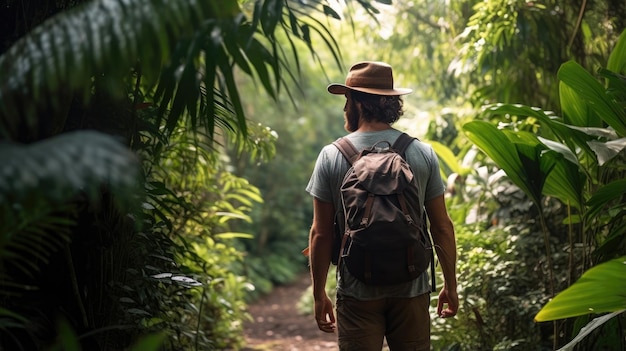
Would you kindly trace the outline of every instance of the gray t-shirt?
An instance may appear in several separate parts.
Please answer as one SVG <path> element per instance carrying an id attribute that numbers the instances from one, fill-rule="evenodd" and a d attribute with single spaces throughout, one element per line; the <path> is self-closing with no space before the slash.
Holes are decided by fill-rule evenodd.
<path id="1" fill-rule="evenodd" d="M 349 164 L 334 145 L 329 144 L 322 149 L 316 162 L 314 170 L 306 189 L 311 195 L 325 202 L 333 202 L 335 210 L 341 209 L 340 188 L 343 178 L 349 167 Z M 337 276 L 337 286 L 338 294 L 349 296 L 362 300 L 367 300 L 391 297 L 414 297 L 430 291 L 429 273 L 425 272 L 412 282 L 386 286 L 375 286 L 367 285 L 351 275 L 342 264 Z M 427 201 L 443 194 L 445 190 L 443 182 L 440 175 L 438 159 L 431 146 L 419 141 L 415 141 L 406 149 L 406 159 L 418 180 L 422 205 Z M 384 131 L 366 132 L 354 132 L 347 136 L 358 150 L 370 147 L 380 141 L 387 141 L 393 144 L 401 132 L 395 129 L 382 130 Z"/>

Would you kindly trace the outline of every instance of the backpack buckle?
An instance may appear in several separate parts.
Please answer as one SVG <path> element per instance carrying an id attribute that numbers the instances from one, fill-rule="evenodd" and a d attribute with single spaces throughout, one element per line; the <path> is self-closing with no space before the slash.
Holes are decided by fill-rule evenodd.
<path id="1" fill-rule="evenodd" d="M 391 143 L 390 143 L 387 141 L 379 141 L 371 147 L 371 152 L 378 153 L 385 153 L 390 151 L 392 147 Z M 386 145 L 386 146 L 384 145 L 385 143 Z M 381 145 L 382 143 L 382 147 Z"/>
<path id="2" fill-rule="evenodd" d="M 415 223 L 410 215 L 406 214 L 408 215 L 405 215 L 407 222 L 412 225 L 415 224 Z"/>

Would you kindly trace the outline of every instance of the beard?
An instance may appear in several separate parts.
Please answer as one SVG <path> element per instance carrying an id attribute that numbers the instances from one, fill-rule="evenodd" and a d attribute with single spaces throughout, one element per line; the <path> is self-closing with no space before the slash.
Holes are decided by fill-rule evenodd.
<path id="1" fill-rule="evenodd" d="M 345 122 L 344 128 L 349 132 L 353 132 L 357 130 L 359 126 L 359 115 L 355 104 L 352 100 L 351 103 L 346 106 L 346 109 L 344 114 Z"/>

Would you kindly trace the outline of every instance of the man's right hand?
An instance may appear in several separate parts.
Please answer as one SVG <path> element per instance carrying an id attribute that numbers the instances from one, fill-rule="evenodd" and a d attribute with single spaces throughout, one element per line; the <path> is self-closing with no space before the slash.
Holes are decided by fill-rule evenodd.
<path id="1" fill-rule="evenodd" d="M 315 299 L 314 313 L 315 319 L 319 329 L 324 332 L 329 333 L 334 333 L 336 328 L 334 312 L 332 303 L 329 297 L 325 294 L 321 299 Z"/>
<path id="2" fill-rule="evenodd" d="M 444 286 L 439 295 L 437 310 L 438 315 L 443 318 L 447 318 L 454 317 L 457 313 L 459 305 L 457 290 L 449 290 Z"/>

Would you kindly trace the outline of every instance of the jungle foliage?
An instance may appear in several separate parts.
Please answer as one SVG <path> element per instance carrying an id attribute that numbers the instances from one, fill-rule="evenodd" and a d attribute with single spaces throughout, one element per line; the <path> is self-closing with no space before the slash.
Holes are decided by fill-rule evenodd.
<path id="1" fill-rule="evenodd" d="M 9 1 L 0 6 L 2 29 L 0 68 L 0 131 L 3 168 L 0 253 L 1 347 L 15 350 L 38 349 L 125 349 L 139 339 L 139 345 L 172 349 L 212 349 L 235 348 L 241 345 L 246 293 L 252 286 L 243 274 L 242 253 L 233 246 L 232 239 L 251 235 L 230 231 L 229 221 L 249 219 L 249 211 L 262 200 L 257 188 L 231 172 L 225 149 L 258 161 L 268 159 L 274 152 L 274 136 L 269 128 L 248 126 L 235 79 L 236 72 L 259 82 L 270 98 L 276 98 L 287 80 L 296 78 L 286 59 L 299 61 L 300 51 L 282 49 L 275 34 L 285 30 L 293 41 L 303 41 L 313 55 L 312 38 L 320 38 L 337 55 L 331 36 L 308 12 L 318 10 L 317 5 L 275 1 L 142 1 Z"/>
<path id="2" fill-rule="evenodd" d="M 306 271 L 306 261 L 299 251 L 305 246 L 311 217 L 311 201 L 303 190 L 320 148 L 342 134 L 342 101 L 324 92 L 329 81 L 343 81 L 347 64 L 366 58 L 391 62 L 399 85 L 413 87 L 416 92 L 405 100 L 406 113 L 398 126 L 431 143 L 441 158 L 442 174 L 448 179 L 448 204 L 457 228 L 462 309 L 455 321 L 433 321 L 433 345 L 439 350 L 522 350 L 555 349 L 574 339 L 576 349 L 625 346 L 624 315 L 619 286 L 604 277 L 623 277 L 625 248 L 624 195 L 625 46 L 626 4 L 619 0 L 601 2 L 496 0 L 448 2 L 416 1 L 367 1 L 217 0 L 203 1 L 153 0 L 7 0 L 0 8 L 0 299 L 0 349 L 236 349 L 241 347 L 246 301 Z M 606 294 L 585 297 L 585 305 L 575 303 L 589 284 Z M 615 311 L 605 317 L 585 313 L 590 307 L 599 313 Z"/>
<path id="3" fill-rule="evenodd" d="M 533 202 L 541 226 L 544 243 L 550 298 L 567 286 L 590 268 L 604 262 L 615 262 L 611 265 L 599 265 L 582 277 L 582 282 L 574 283 L 564 295 L 555 297 L 534 317 L 538 321 L 561 320 L 572 317 L 588 318 L 589 311 L 600 313 L 624 311 L 626 304 L 623 300 L 624 288 L 620 278 L 625 270 L 626 226 L 623 215 L 626 211 L 624 179 L 624 150 L 626 146 L 626 98 L 626 80 L 623 75 L 626 71 L 626 30 L 608 60 L 607 67 L 598 70 L 600 81 L 572 60 L 563 64 L 557 73 L 562 108 L 560 116 L 530 106 L 501 104 L 486 107 L 485 116 L 502 116 L 501 123 L 506 126 L 499 128 L 489 122 L 473 121 L 464 125 L 464 130 L 472 142 L 483 150 Z M 554 271 L 553 253 L 559 247 L 551 243 L 552 234 L 548 228 L 543 203 L 545 195 L 557 199 L 566 207 L 567 215 L 562 221 L 567 227 L 567 244 L 562 250 L 568 254 L 565 274 Z M 618 346 L 624 344 L 624 336 L 618 331 L 622 328 L 616 323 L 617 332 L 585 347 L 594 349 L 600 344 Z M 573 328 L 565 323 L 555 323 L 555 346 L 559 344 L 556 335 L 562 334 L 571 335 L 572 331 L 585 323 L 580 319 Z M 594 284 L 579 287 L 584 280 L 608 274 Z M 554 278 L 558 273 L 562 280 Z"/>

